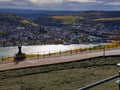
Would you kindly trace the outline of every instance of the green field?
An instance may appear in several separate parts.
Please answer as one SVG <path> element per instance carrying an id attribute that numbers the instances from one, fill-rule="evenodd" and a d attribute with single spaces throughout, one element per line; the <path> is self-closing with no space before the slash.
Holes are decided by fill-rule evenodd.
<path id="1" fill-rule="evenodd" d="M 75 90 L 86 85 L 93 83 L 100 80 L 111 76 L 117 74 L 120 69 L 120 67 L 116 66 L 116 64 L 120 62 L 120 57 L 108 57 L 104 58 L 102 57 L 100 58 L 92 59 L 81 61 L 71 62 L 67 63 L 63 63 L 59 64 L 42 66 L 26 68 L 11 70 L 4 71 L 0 71 L 0 90 Z M 113 80 L 104 84 L 102 84 L 96 87 L 91 89 L 92 90 L 118 90 L 118 87 L 116 83 L 114 82 L 119 79 L 114 79 L 116 80 Z"/>
<path id="2" fill-rule="evenodd" d="M 66 25 L 75 23 L 75 21 L 80 19 L 83 20 L 84 20 L 84 17 L 76 15 L 72 16 L 67 15 L 65 16 L 54 16 L 51 18 L 62 21 L 63 24 Z M 94 19 L 92 20 L 91 18 L 91 21 L 97 22 L 102 21 L 120 21 L 120 17 L 115 17 L 111 18 L 103 18 Z"/>
<path id="3" fill-rule="evenodd" d="M 120 21 L 120 17 L 116 17 L 112 18 L 101 18 L 93 20 L 94 21 Z"/>
<path id="4" fill-rule="evenodd" d="M 85 18 L 78 16 L 72 16 L 66 15 L 68 16 L 55 16 L 51 17 L 54 18 L 54 19 L 62 21 L 62 22 L 64 25 L 73 24 L 74 23 L 76 19 L 82 19 L 83 20 Z"/>

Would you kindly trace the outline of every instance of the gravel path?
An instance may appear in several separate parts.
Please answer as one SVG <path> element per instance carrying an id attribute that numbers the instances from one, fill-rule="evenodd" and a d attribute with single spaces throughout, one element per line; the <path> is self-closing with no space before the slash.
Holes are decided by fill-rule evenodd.
<path id="1" fill-rule="evenodd" d="M 59 63 L 64 62 L 75 61 L 80 60 L 87 59 L 100 56 L 103 56 L 103 51 L 100 51 L 96 52 L 91 52 L 87 53 L 79 54 L 68 56 L 64 56 L 51 58 L 39 59 L 32 60 L 28 60 L 22 61 L 17 64 L 15 64 L 15 62 L 3 64 L 0 65 L 0 70 L 4 70 L 13 69 L 25 67 L 36 66 L 45 65 Z M 120 49 L 117 49 L 113 50 L 109 50 L 105 51 L 105 55 L 107 56 L 112 55 L 120 55 Z"/>

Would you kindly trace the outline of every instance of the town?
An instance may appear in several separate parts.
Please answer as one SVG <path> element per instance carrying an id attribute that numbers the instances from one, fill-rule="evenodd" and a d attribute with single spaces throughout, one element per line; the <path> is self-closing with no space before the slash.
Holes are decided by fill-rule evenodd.
<path id="1" fill-rule="evenodd" d="M 27 45 L 44 44 L 63 44 L 67 43 L 71 44 L 88 43 L 95 43 L 106 42 L 108 41 L 103 39 L 108 38 L 108 35 L 112 35 L 113 31 L 107 30 L 108 29 L 104 27 L 106 26 L 91 26 L 88 24 L 74 24 L 64 27 L 58 27 L 50 26 L 52 27 L 46 26 L 39 26 L 35 27 L 29 26 L 20 26 L 12 27 L 0 26 L 0 37 L 1 35 L 0 42 L 1 42 L 0 45 L 16 45 L 20 43 L 22 43 L 23 45 Z M 106 33 L 106 37 L 105 35 Z"/>
<path id="2" fill-rule="evenodd" d="M 0 46 L 13 46 L 21 44 L 24 45 L 33 45 L 52 44 L 70 44 L 93 43 L 104 43 L 111 42 L 110 37 L 116 33 L 114 32 L 120 28 L 119 22 L 117 25 L 116 22 L 118 21 L 103 22 L 99 21 L 97 22 L 92 20 L 86 19 L 82 20 L 78 18 L 76 18 L 74 22 L 70 24 L 64 25 L 61 22 L 59 25 L 59 21 L 55 22 L 57 24 L 55 25 L 42 25 L 38 22 L 37 24 L 36 21 L 29 20 L 11 13 L 4 13 L 6 14 L 1 14 L 0 23 Z M 49 21 L 43 21 L 46 23 L 51 22 Z M 49 19 L 55 21 L 55 19 L 51 19 L 53 18 Z M 37 19 L 38 20 L 42 22 L 44 22 L 40 19 L 41 20 Z M 44 16 L 44 18 L 48 17 L 49 16 Z M 77 16 L 72 16 L 73 18 Z M 111 24 L 111 25 L 108 24 L 112 23 Z M 4 20 L 3 18 L 4 16 Z"/>

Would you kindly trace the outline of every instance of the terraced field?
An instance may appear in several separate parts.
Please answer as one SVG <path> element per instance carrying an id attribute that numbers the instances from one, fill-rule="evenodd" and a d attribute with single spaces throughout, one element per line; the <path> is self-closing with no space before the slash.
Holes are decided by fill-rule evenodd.
<path id="1" fill-rule="evenodd" d="M 74 23 L 76 19 L 85 19 L 83 17 L 77 16 L 53 16 L 52 18 L 62 21 L 63 24 L 65 25 L 69 24 L 73 24 Z"/>

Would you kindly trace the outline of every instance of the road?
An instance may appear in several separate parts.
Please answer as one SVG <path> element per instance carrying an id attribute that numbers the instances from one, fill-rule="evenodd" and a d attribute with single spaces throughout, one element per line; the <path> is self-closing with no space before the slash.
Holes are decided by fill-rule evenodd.
<path id="1" fill-rule="evenodd" d="M 2 70 L 6 70 L 19 68 L 28 67 L 35 66 L 46 65 L 59 63 L 64 62 L 76 61 L 81 60 L 92 58 L 100 56 L 103 56 L 104 55 L 104 51 L 99 51 L 95 52 L 91 52 L 79 54 L 68 56 L 55 57 L 51 58 L 39 59 L 32 60 L 28 60 L 22 61 L 17 64 L 15 64 L 15 62 L 8 63 L 2 64 L 0 64 L 0 72 Z M 115 49 L 113 50 L 109 50 L 105 51 L 105 56 L 116 55 L 120 55 L 120 49 Z"/>

